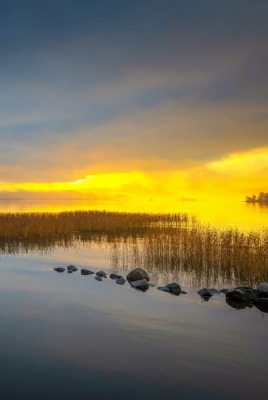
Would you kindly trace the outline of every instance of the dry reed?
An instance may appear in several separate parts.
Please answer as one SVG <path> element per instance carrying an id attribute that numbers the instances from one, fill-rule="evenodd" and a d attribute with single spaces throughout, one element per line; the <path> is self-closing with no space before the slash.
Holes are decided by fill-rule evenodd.
<path id="1" fill-rule="evenodd" d="M 233 281 L 243 284 L 254 284 L 258 282 L 268 280 L 268 229 L 261 232 L 245 232 L 235 229 L 218 230 L 209 226 L 201 226 L 194 216 L 186 214 L 165 214 L 125 213 L 98 211 L 79 211 L 75 212 L 49 213 L 34 213 L 0 214 L 0 251 L 14 254 L 26 247 L 27 251 L 50 248 L 57 245 L 64 246 L 72 246 L 77 240 L 83 243 L 95 241 L 110 243 L 111 247 L 111 259 L 113 264 L 126 267 L 141 266 L 151 271 L 163 272 L 168 271 L 192 274 L 197 280 L 206 278 L 210 282 L 215 282 L 220 279 L 227 282 Z"/>

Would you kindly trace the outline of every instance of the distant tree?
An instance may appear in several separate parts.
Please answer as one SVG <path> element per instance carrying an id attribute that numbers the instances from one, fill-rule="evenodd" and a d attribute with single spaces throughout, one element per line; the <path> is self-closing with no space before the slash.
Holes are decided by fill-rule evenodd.
<path id="1" fill-rule="evenodd" d="M 250 196 L 246 196 L 245 200 L 246 202 L 255 203 L 255 202 L 268 204 L 268 193 L 262 192 L 260 192 L 258 196 L 254 195 Z"/>
<path id="2" fill-rule="evenodd" d="M 263 192 L 259 194 L 260 199 L 259 201 L 261 202 L 268 203 L 268 193 L 263 193 Z"/>
<path id="3" fill-rule="evenodd" d="M 245 201 L 248 202 L 252 202 L 252 197 L 248 196 L 246 196 Z"/>
<path id="4" fill-rule="evenodd" d="M 258 202 L 263 202 L 264 200 L 265 193 L 264 192 L 260 192 L 257 199 Z"/>

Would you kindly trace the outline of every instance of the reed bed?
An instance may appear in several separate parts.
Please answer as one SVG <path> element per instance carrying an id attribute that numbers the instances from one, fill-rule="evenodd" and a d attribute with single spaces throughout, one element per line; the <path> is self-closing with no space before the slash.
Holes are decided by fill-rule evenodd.
<path id="1" fill-rule="evenodd" d="M 72 212 L 48 213 L 0 213 L 0 238 L 7 238 L 48 237 L 58 235 L 68 234 L 77 232 L 81 233 L 85 232 L 94 234 L 97 233 L 123 235 L 139 235 L 145 232 L 149 228 L 163 229 L 174 226 L 175 227 L 187 226 L 194 223 L 195 217 L 187 214 L 160 214 L 138 213 L 128 213 L 97 211 L 76 211 Z"/>
<path id="2" fill-rule="evenodd" d="M 129 267 L 141 266 L 152 272 L 177 275 L 186 274 L 197 282 L 219 285 L 219 282 L 230 284 L 256 285 L 260 282 L 268 280 L 268 231 L 258 232 L 241 232 L 236 229 L 229 229 L 222 231 L 207 227 L 193 227 L 188 229 L 175 230 L 167 232 L 154 233 L 146 236 L 140 241 L 131 237 L 126 240 L 119 240 L 113 245 L 111 255 L 114 264 Z"/>
<path id="3" fill-rule="evenodd" d="M 18 213 L 0 214 L 0 252 L 14 254 L 21 251 L 45 250 L 57 246 L 73 246 L 78 243 L 84 244 L 92 242 L 109 243 L 111 251 L 111 263 L 116 266 L 125 267 L 133 267 L 140 266 L 152 272 L 184 274 L 194 277 L 195 281 L 220 282 L 233 282 L 253 285 L 259 282 L 268 280 L 268 230 L 246 232 L 231 228 L 223 230 L 219 230 L 208 226 L 202 226 L 194 216 L 186 214 L 165 214 L 125 213 L 98 211 L 79 211 L 75 212 L 49 213 Z"/>

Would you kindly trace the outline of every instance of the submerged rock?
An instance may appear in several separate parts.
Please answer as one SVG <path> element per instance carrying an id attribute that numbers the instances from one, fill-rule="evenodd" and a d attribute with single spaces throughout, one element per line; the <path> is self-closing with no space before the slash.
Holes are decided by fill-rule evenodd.
<path id="1" fill-rule="evenodd" d="M 226 303 L 231 307 L 237 310 L 239 310 L 247 308 L 251 308 L 253 307 L 253 303 L 247 299 L 246 301 L 239 301 L 230 298 L 226 298 Z"/>
<path id="2" fill-rule="evenodd" d="M 213 288 L 209 289 L 207 288 L 203 288 L 201 289 L 197 292 L 203 299 L 207 300 L 215 294 L 220 294 L 223 292 L 221 291 Z"/>
<path id="3" fill-rule="evenodd" d="M 102 281 L 102 278 L 98 276 L 97 277 L 96 275 L 95 280 L 100 281 Z"/>
<path id="4" fill-rule="evenodd" d="M 176 295 L 180 295 L 181 291 L 181 288 L 179 284 L 177 283 L 169 283 L 171 284 L 167 284 L 166 287 L 167 288 L 169 289 L 170 293 Z"/>
<path id="5" fill-rule="evenodd" d="M 70 273 L 74 272 L 78 270 L 78 268 L 73 265 L 69 265 L 67 268 L 67 272 Z"/>
<path id="6" fill-rule="evenodd" d="M 161 291 L 170 293 L 169 287 L 168 289 L 165 285 L 165 287 L 157 287 L 157 289 Z"/>
<path id="7" fill-rule="evenodd" d="M 116 281 L 116 284 L 122 285 L 125 284 L 126 280 L 122 277 L 117 279 L 116 279 L 115 283 Z"/>
<path id="8" fill-rule="evenodd" d="M 100 271 L 96 272 L 96 274 L 98 277 L 107 278 L 107 276 L 105 272 L 103 271 Z"/>
<path id="9" fill-rule="evenodd" d="M 224 294 L 225 294 L 230 290 L 225 288 L 224 289 L 220 289 L 220 292 Z"/>
<path id="10" fill-rule="evenodd" d="M 110 279 L 114 279 L 112 280 L 117 279 L 123 278 L 121 277 L 123 276 L 114 273 L 110 274 Z"/>
<path id="11" fill-rule="evenodd" d="M 133 270 L 127 275 L 126 279 L 130 282 L 141 280 L 145 279 L 148 283 L 150 280 L 150 279 L 146 271 L 141 268 L 137 268 Z"/>
<path id="12" fill-rule="evenodd" d="M 65 271 L 65 268 L 61 267 L 57 267 L 55 268 L 54 269 L 54 270 L 61 273 Z"/>
<path id="13" fill-rule="evenodd" d="M 201 288 L 203 289 L 200 289 L 197 293 L 203 298 L 207 300 L 211 297 L 213 296 L 213 294 L 211 290 L 206 288 Z"/>
<path id="14" fill-rule="evenodd" d="M 187 294 L 187 292 L 183 290 L 181 290 L 181 294 Z"/>
<path id="15" fill-rule="evenodd" d="M 253 300 L 254 304 L 260 311 L 264 312 L 268 312 L 268 298 L 257 298 Z"/>
<path id="16" fill-rule="evenodd" d="M 138 280 L 130 282 L 133 287 L 140 289 L 147 289 L 149 285 L 148 286 L 148 281 L 145 279 L 140 279 L 142 280 Z"/>
<path id="17" fill-rule="evenodd" d="M 81 269 L 81 275 L 89 275 L 94 274 L 94 272 L 90 270 L 86 269 Z"/>

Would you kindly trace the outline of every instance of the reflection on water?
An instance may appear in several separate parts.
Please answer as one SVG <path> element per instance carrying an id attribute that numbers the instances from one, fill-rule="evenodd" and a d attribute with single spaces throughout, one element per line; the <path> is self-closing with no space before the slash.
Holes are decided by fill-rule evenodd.
<path id="1" fill-rule="evenodd" d="M 32 254 L 41 259 L 49 254 L 57 253 L 61 256 L 68 248 L 75 252 L 75 259 L 69 263 L 80 263 L 80 257 L 91 259 L 95 259 L 96 252 L 102 251 L 104 266 L 113 268 L 114 271 L 127 273 L 131 268 L 143 267 L 150 273 L 154 281 L 160 285 L 173 281 L 177 281 L 184 286 L 198 288 L 205 286 L 221 288 L 239 285 L 257 285 L 263 281 L 268 281 L 268 237 L 252 233 L 249 237 L 232 230 L 220 233 L 214 230 L 183 229 L 158 231 L 154 229 L 150 234 L 149 230 L 141 236 L 106 234 L 77 233 L 43 237 L 14 238 L 0 241 L 0 253 L 14 255 Z"/>
<path id="2" fill-rule="evenodd" d="M 37 251 L 44 253 L 57 247 L 66 248 L 71 247 L 76 248 L 97 242 L 100 246 L 108 246 L 110 254 L 110 263 L 116 267 L 127 268 L 143 267 L 151 272 L 167 279 L 179 279 L 189 287 L 196 287 L 202 284 L 209 286 L 218 286 L 234 284 L 255 285 L 268 279 L 268 230 L 258 231 L 241 231 L 235 228 L 230 228 L 222 230 L 203 225 L 195 218 L 187 214 L 167 214 L 121 213 L 93 211 L 78 211 L 58 213 L 24 213 L 16 214 L 6 213 L 0 214 L 0 251 L 4 254 L 18 254 L 22 252 Z"/>
<path id="3" fill-rule="evenodd" d="M 267 279 L 267 237 L 257 232 L 246 234 L 235 229 L 220 232 L 212 228 L 206 229 L 195 222 L 185 219 L 174 228 L 174 223 L 134 226 L 131 231 L 123 219 L 119 227 L 117 219 L 105 229 L 95 229 L 101 223 L 97 221 L 91 231 L 72 231 L 74 225 L 69 225 L 70 231 L 64 233 L 51 219 L 44 229 L 37 219 L 32 221 L 31 230 L 22 218 L 22 231 L 9 237 L 4 236 L 15 231 L 13 226 L 1 225 L 0 257 L 0 352 L 1 394 L 7 399 L 74 400 L 98 399 L 163 400 L 179 397 L 184 400 L 232 400 L 243 399 L 262 398 L 267 386 L 266 369 L 268 350 L 267 332 L 268 314 L 248 304 L 243 308 L 233 303 L 226 303 L 224 294 L 215 295 L 206 303 L 195 291 L 202 286 L 220 287 Z M 109 278 L 98 283 L 92 276 L 82 276 L 79 271 L 72 274 L 54 272 L 53 267 L 74 264 L 80 268 L 87 267 L 94 270 L 121 271 L 125 275 L 130 267 L 143 265 L 150 275 L 152 282 L 165 283 L 177 280 L 189 294 L 176 297 L 150 287 L 146 293 L 131 288 L 128 283 L 121 287 Z"/>
<path id="4" fill-rule="evenodd" d="M 267 332 L 268 314 L 262 314 L 257 308 L 238 310 L 225 304 L 225 295 L 215 295 L 207 304 L 195 293 L 177 297 L 160 292 L 155 288 L 149 288 L 146 294 L 130 288 L 128 284 L 119 287 L 110 278 L 98 283 L 91 277 L 78 274 L 59 274 L 48 268 L 72 262 L 76 257 L 79 268 L 93 263 L 96 269 L 102 264 L 101 257 L 96 261 L 86 247 L 76 251 L 71 247 L 65 250 L 59 248 L 42 257 L 32 253 L 14 256 L 2 255 L 0 265 L 0 316 L 1 320 L 0 341 L 4 345 L 0 347 L 1 362 L 0 369 L 2 379 L 1 392 L 5 398 L 49 399 L 120 399 L 163 400 L 171 397 L 196 400 L 203 399 L 209 400 L 218 399 L 251 399 L 252 389 L 255 397 L 261 397 L 267 386 L 265 371 L 268 351 Z"/>

